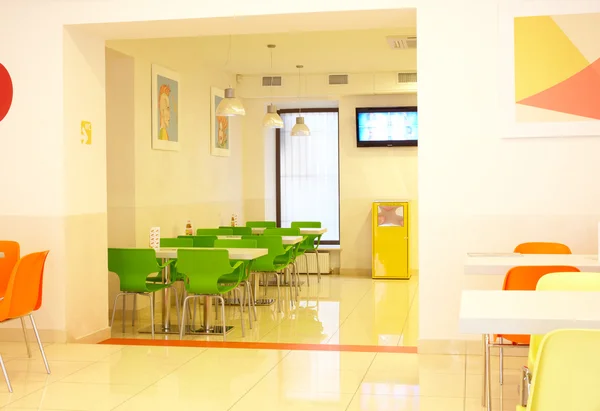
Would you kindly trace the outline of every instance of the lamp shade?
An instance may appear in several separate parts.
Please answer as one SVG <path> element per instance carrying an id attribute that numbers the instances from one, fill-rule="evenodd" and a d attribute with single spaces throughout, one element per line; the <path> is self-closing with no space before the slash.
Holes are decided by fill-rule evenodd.
<path id="1" fill-rule="evenodd" d="M 224 97 L 219 104 L 216 109 L 216 116 L 245 116 L 245 110 L 240 100 L 235 97 L 235 90 L 232 88 L 227 88 L 224 93 Z"/>
<path id="2" fill-rule="evenodd" d="M 293 127 L 291 132 L 291 136 L 310 136 L 310 130 L 306 124 L 304 122 L 304 117 L 300 116 L 296 118 L 296 123 Z"/>
<path id="3" fill-rule="evenodd" d="M 266 128 L 283 128 L 284 124 L 282 119 L 277 112 L 277 107 L 271 104 L 267 108 L 267 112 L 263 119 L 263 126 Z"/>

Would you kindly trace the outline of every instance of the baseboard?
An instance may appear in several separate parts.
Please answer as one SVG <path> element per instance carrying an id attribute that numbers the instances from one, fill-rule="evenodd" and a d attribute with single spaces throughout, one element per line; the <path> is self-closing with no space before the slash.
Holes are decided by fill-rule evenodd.
<path id="1" fill-rule="evenodd" d="M 89 344 L 96 344 L 107 339 L 111 338 L 111 330 L 110 326 L 105 328 L 97 331 L 83 337 L 77 338 L 69 338 L 68 342 L 72 343 Z"/>
<path id="2" fill-rule="evenodd" d="M 418 353 L 428 355 L 483 355 L 483 348 L 481 340 L 467 339 L 451 339 L 447 340 L 435 339 L 419 339 L 418 344 Z M 526 357 L 528 354 L 528 347 L 518 347 L 506 347 L 504 351 L 504 355 L 510 357 Z M 492 347 L 492 355 L 494 356 L 498 355 L 498 350 Z"/>
<path id="3" fill-rule="evenodd" d="M 371 270 L 369 269 L 340 269 L 340 276 L 349 277 L 356 277 L 371 278 Z"/>
<path id="4" fill-rule="evenodd" d="M 64 343 L 67 341 L 66 332 L 63 330 L 55 330 L 39 329 L 38 330 L 42 343 Z M 24 342 L 24 337 L 22 328 L 2 328 L 1 333 L 1 341 L 6 342 Z M 32 328 L 30 326 L 26 328 L 29 341 L 31 342 L 35 341 L 35 335 Z"/>

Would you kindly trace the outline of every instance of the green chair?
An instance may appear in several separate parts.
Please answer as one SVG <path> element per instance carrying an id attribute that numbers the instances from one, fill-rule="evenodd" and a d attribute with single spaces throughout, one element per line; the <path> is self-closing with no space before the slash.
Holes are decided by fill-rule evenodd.
<path id="1" fill-rule="evenodd" d="M 199 236 L 204 236 L 208 235 L 212 236 L 225 235 L 233 235 L 233 231 L 231 227 L 226 227 L 228 228 L 200 228 L 196 230 L 196 235 Z"/>
<path id="2" fill-rule="evenodd" d="M 200 247 L 208 248 L 212 248 L 214 244 L 214 242 L 217 238 L 217 235 L 199 235 L 195 236 L 180 236 L 177 238 L 185 238 L 189 239 L 191 238 L 193 242 L 192 246 L 197 248 Z"/>
<path id="3" fill-rule="evenodd" d="M 180 340 L 185 335 L 185 326 L 186 310 L 189 310 L 189 300 L 204 297 L 215 298 L 221 302 L 221 312 L 223 339 L 226 340 L 225 303 L 222 295 L 230 291 L 235 290 L 239 293 L 238 285 L 244 276 L 244 263 L 238 262 L 232 266 L 229 259 L 229 254 L 227 250 L 203 250 L 179 249 L 177 255 L 179 272 L 185 276 L 185 289 L 188 294 L 184 300 L 182 318 L 180 330 Z M 240 303 L 242 335 L 245 335 L 243 315 L 243 307 Z M 232 275 L 233 282 L 225 284 L 221 279 L 228 275 Z"/>
<path id="4" fill-rule="evenodd" d="M 257 248 L 261 248 L 268 249 L 268 254 L 255 260 L 252 266 L 252 271 L 256 273 L 261 273 L 266 275 L 271 274 L 276 277 L 277 285 L 277 295 L 279 312 L 283 312 L 282 307 L 280 289 L 280 273 L 288 267 L 292 260 L 292 246 L 283 247 L 283 245 L 281 236 L 268 235 L 270 236 L 256 236 Z"/>
<path id="5" fill-rule="evenodd" d="M 173 263 L 173 259 L 160 266 L 157 261 L 155 249 L 140 249 L 108 248 L 108 268 L 110 272 L 114 272 L 119 277 L 120 285 L 120 293 L 115 297 L 111 322 L 111 328 L 114 323 L 117 302 L 119 297 L 123 296 L 123 332 L 125 332 L 125 321 L 126 299 L 126 295 L 143 295 L 150 298 L 150 303 L 152 330 L 152 339 L 155 335 L 154 328 L 154 293 L 173 286 L 172 282 L 165 284 L 155 284 L 147 282 L 147 278 L 152 274 L 159 273 L 169 265 Z M 177 291 L 173 293 L 176 299 L 177 315 L 177 320 L 179 323 L 179 304 Z"/>
<path id="6" fill-rule="evenodd" d="M 193 247 L 193 238 L 189 236 L 181 236 L 177 238 L 160 238 L 160 248 L 170 248 Z M 173 282 L 183 281 L 183 277 L 178 272 L 176 266 L 176 259 L 172 259 L 169 269 L 169 280 Z M 147 282 L 156 283 L 163 283 L 162 275 L 158 275 L 147 277 Z M 134 313 L 132 317 L 132 325 L 135 325 L 135 313 L 137 301 L 137 297 L 134 294 Z M 162 264 L 162 259 L 157 259 L 158 265 Z"/>
<path id="7" fill-rule="evenodd" d="M 322 235 L 305 235 L 304 240 L 300 246 L 299 251 L 303 255 L 305 256 L 307 268 L 307 279 L 309 275 L 308 270 L 308 258 L 306 253 L 315 253 L 316 255 L 317 270 L 318 276 L 318 282 L 322 281 L 321 280 L 321 272 L 319 263 L 318 252 L 318 247 L 319 247 Z M 321 228 L 322 226 L 321 222 L 292 222 L 290 227 L 297 228 Z"/>
<path id="8" fill-rule="evenodd" d="M 257 319 L 256 309 L 253 304 L 254 302 L 254 298 L 251 285 L 249 279 L 252 262 L 244 259 L 242 262 L 244 266 L 244 275 L 241 282 L 245 287 L 244 299 L 240 300 L 240 304 L 244 304 L 245 299 L 248 298 L 249 320 L 250 327 L 252 330 L 252 312 L 254 315 L 255 322 Z M 214 248 L 257 248 L 257 243 L 256 239 L 217 239 L 214 244 Z M 229 274 L 222 277 L 221 280 L 226 283 L 236 281 L 236 274 Z M 239 260 L 232 260 L 233 263 L 237 263 Z"/>
<path id="9" fill-rule="evenodd" d="M 294 236 L 300 236 L 300 228 L 266 228 L 263 234 L 264 235 Z M 300 255 L 304 255 L 304 252 L 300 250 L 300 245 L 303 243 L 298 243 L 292 246 L 292 262 L 293 274 L 295 278 L 296 282 L 296 288 L 301 289 L 300 283 L 299 276 L 296 264 L 296 260 Z M 307 280 L 307 285 L 309 285 L 309 280 Z"/>
<path id="10" fill-rule="evenodd" d="M 250 227 L 240 227 L 242 226 L 227 227 L 223 226 L 218 228 L 227 229 L 231 229 L 233 235 L 252 235 L 252 228 Z"/>
<path id="11" fill-rule="evenodd" d="M 255 228 L 276 228 L 278 224 L 274 221 L 249 221 L 247 222 L 246 223 L 246 227 Z"/>

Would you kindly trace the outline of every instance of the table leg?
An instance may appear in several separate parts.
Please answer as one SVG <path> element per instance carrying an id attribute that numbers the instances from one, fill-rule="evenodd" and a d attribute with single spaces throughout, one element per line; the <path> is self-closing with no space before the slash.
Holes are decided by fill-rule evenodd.
<path id="1" fill-rule="evenodd" d="M 482 375 L 481 382 L 482 380 L 482 388 L 481 393 L 482 391 L 481 402 L 482 400 L 481 406 L 484 407 L 487 405 L 486 402 L 486 385 L 487 365 L 487 361 L 485 360 L 486 350 L 486 342 L 485 335 L 482 335 L 482 350 L 481 352 L 483 357 L 484 357 L 482 362 L 483 366 Z"/>
<path id="2" fill-rule="evenodd" d="M 487 405 L 487 411 L 491 411 L 492 407 L 491 384 L 491 365 L 490 344 L 489 346 L 490 341 L 490 337 L 487 333 L 484 337 L 485 351 L 485 357 L 484 361 L 485 373 L 484 375 L 485 387 L 484 391 L 485 395 L 485 401 Z"/>
<path id="3" fill-rule="evenodd" d="M 204 332 L 209 332 L 212 330 L 211 319 L 213 314 L 212 305 L 212 298 L 207 296 L 204 300 L 204 309 L 203 328 Z"/>
<path id="4" fill-rule="evenodd" d="M 162 317 L 163 321 L 163 327 L 165 332 L 168 332 L 170 329 L 170 288 L 165 288 L 163 291 Z M 168 283 L 170 278 L 170 266 L 166 266 L 163 272 L 164 284 Z"/>

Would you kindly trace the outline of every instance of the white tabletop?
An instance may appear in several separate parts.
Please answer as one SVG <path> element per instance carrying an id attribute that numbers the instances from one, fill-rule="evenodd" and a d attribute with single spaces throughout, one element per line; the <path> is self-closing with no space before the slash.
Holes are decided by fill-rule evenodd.
<path id="1" fill-rule="evenodd" d="M 235 260 L 254 260 L 260 257 L 264 256 L 268 254 L 268 249 L 258 248 L 198 248 L 182 247 L 179 249 L 187 249 L 191 250 L 206 249 L 211 250 L 220 249 L 224 249 L 228 251 L 230 259 Z M 178 248 L 161 248 L 156 250 L 157 258 L 177 258 L 177 252 Z"/>
<path id="2" fill-rule="evenodd" d="M 326 233 L 328 229 L 324 228 L 300 228 L 300 233 L 303 235 L 321 235 Z M 252 234 L 263 234 L 266 228 L 262 227 L 253 227 L 252 230 Z"/>
<path id="3" fill-rule="evenodd" d="M 291 245 L 299 243 L 303 241 L 303 237 L 301 236 L 282 236 L 282 241 L 284 245 Z M 219 239 L 241 239 L 242 237 L 243 236 L 237 235 L 224 235 L 222 236 L 220 235 L 216 237 Z"/>
<path id="4" fill-rule="evenodd" d="M 461 333 L 470 334 L 544 334 L 557 329 L 571 328 L 580 329 L 600 329 L 600 292 L 546 291 L 507 291 L 467 290 L 462 292 L 459 320 L 459 328 Z"/>
<path id="5" fill-rule="evenodd" d="M 491 253 L 484 256 L 482 252 L 479 256 L 467 255 L 465 263 L 465 274 L 472 275 L 505 275 L 509 269 L 518 266 L 572 266 L 576 267 L 582 271 L 591 272 L 600 272 L 600 265 L 597 255 L 565 254 L 500 254 L 496 256 L 491 256 Z"/>

